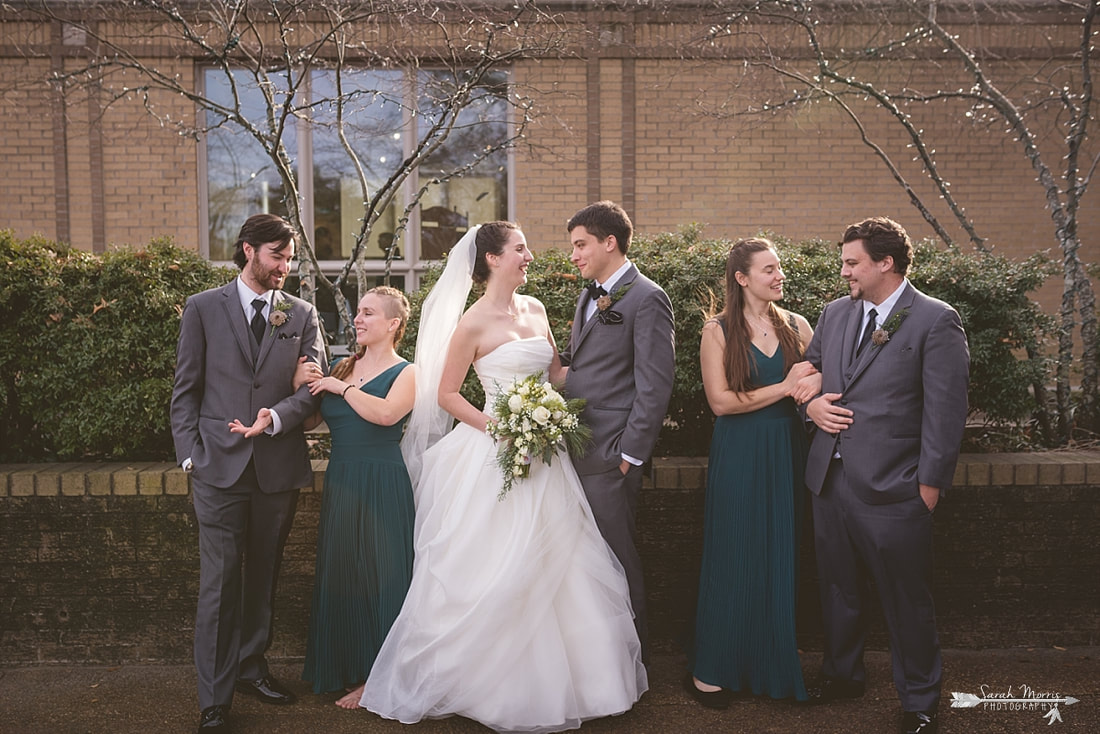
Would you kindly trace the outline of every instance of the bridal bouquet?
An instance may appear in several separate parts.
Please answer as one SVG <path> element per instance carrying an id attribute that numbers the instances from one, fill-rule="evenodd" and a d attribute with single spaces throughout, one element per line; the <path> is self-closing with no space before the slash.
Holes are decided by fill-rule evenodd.
<path id="1" fill-rule="evenodd" d="M 491 407 L 496 421 L 490 421 L 487 427 L 488 434 L 499 441 L 498 463 L 503 475 L 503 485 L 497 499 L 503 499 L 511 489 L 515 480 L 529 477 L 531 464 L 536 458 L 550 466 L 556 449 L 562 448 L 575 452 L 583 452 L 591 438 L 591 430 L 580 422 L 578 417 L 585 404 L 585 399 L 567 400 L 547 382 L 543 381 L 543 372 L 514 380 L 510 386 L 499 391 Z"/>

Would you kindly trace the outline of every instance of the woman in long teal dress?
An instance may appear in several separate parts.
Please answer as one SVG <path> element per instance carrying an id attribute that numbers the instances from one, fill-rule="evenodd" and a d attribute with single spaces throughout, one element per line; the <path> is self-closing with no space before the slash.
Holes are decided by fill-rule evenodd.
<path id="1" fill-rule="evenodd" d="M 324 393 L 320 411 L 331 432 L 332 449 L 325 476 L 317 543 L 315 582 L 303 678 L 312 682 L 314 692 L 349 691 L 336 702 L 343 708 L 357 708 L 362 689 L 381 646 L 404 601 L 412 577 L 414 505 L 410 479 L 398 444 L 415 396 L 415 368 L 395 353 L 408 317 L 408 302 L 399 290 L 381 286 L 364 294 L 354 321 L 358 346 L 355 355 L 336 364 L 329 376 L 322 377 L 316 365 L 302 364 L 297 379 L 309 382 L 312 394 Z"/>
<path id="2" fill-rule="evenodd" d="M 795 637 L 795 600 L 800 524 L 804 494 L 803 472 L 807 440 L 795 403 L 816 393 L 821 378 L 809 363 L 799 360 L 813 332 L 804 317 L 778 308 L 784 276 L 772 243 L 757 237 L 737 242 L 727 257 L 725 310 L 704 324 L 700 350 L 702 376 L 709 405 L 717 416 L 710 448 L 705 510 L 704 542 L 690 671 L 683 682 L 691 697 L 707 707 L 726 708 L 735 692 L 781 698 L 807 699 Z"/>

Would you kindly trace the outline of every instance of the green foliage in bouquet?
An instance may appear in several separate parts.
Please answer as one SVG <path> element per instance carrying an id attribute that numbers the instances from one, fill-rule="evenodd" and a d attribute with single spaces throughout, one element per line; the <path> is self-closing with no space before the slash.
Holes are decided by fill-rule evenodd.
<path id="1" fill-rule="evenodd" d="M 544 373 L 540 372 L 517 380 L 498 391 L 492 405 L 491 413 L 494 419 L 487 425 L 487 433 L 498 441 L 498 465 L 502 472 L 503 484 L 497 500 L 503 499 L 512 488 L 515 480 L 529 478 L 532 464 L 536 459 L 549 466 L 558 450 L 563 449 L 575 454 L 583 454 L 587 449 L 592 437 L 591 429 L 579 420 L 586 401 L 578 398 L 567 400 L 548 382 L 544 381 Z"/>

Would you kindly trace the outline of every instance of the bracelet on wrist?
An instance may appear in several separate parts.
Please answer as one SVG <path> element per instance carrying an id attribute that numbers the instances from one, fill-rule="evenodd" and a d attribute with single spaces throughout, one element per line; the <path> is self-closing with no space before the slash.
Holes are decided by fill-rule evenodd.
<path id="1" fill-rule="evenodd" d="M 346 401 L 346 395 L 347 391 L 351 389 L 354 385 L 347 384 L 345 388 L 341 393 L 341 397 L 345 399 Z"/>

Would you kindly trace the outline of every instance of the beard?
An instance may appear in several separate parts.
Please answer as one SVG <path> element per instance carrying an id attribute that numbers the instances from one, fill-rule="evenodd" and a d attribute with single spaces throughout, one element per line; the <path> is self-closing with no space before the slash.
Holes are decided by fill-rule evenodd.
<path id="1" fill-rule="evenodd" d="M 277 271 L 264 268 L 259 262 L 258 258 L 254 258 L 250 265 L 251 274 L 254 280 L 265 287 L 274 290 L 280 290 L 285 281 L 286 276 Z"/>

